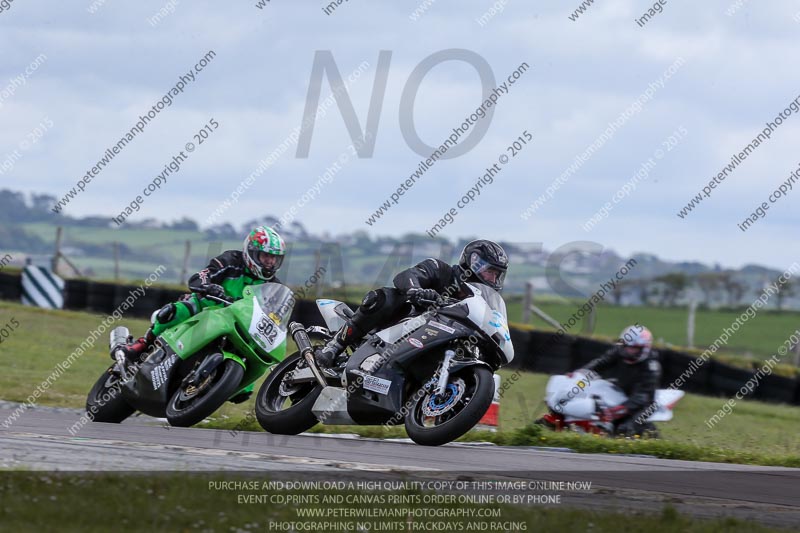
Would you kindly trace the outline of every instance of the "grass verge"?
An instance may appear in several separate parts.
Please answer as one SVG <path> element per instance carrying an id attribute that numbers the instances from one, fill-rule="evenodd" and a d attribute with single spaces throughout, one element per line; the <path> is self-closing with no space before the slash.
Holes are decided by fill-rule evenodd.
<path id="1" fill-rule="evenodd" d="M 149 473 L 117 474 L 5 472 L 0 474 L 0 520 L 5 530 L 18 532 L 63 531 L 97 532 L 160 531 L 377 531 L 580 531 L 615 532 L 626 531 L 714 533 L 720 532 L 737 533 L 784 531 L 734 519 L 699 520 L 687 517 L 668 505 L 659 513 L 650 513 L 583 510 L 564 506 L 552 507 L 459 503 L 426 503 L 415 495 L 443 496 L 419 491 L 367 492 L 352 490 L 279 490 L 260 488 L 270 479 L 263 475 L 217 474 L 206 475 Z M 398 510 L 402 518 L 355 518 L 345 513 L 378 513 L 382 509 Z M 339 517 L 322 519 L 303 516 L 303 510 L 342 511 Z M 219 483 L 256 482 L 256 487 L 230 489 Z M 382 495 L 404 495 L 411 503 L 388 503 Z M 455 516 L 469 509 L 478 509 L 492 517 Z M 443 518 L 431 518 L 424 512 L 433 513 Z M 290 495 L 301 499 L 289 500 Z"/>
<path id="2" fill-rule="evenodd" d="M 663 439 L 656 441 L 620 441 L 573 434 L 539 434 L 526 426 L 544 411 L 543 397 L 547 375 L 523 373 L 503 397 L 500 410 L 500 431 L 496 433 L 471 432 L 464 439 L 487 440 L 501 444 L 549 446 L 566 446 L 581 452 L 638 453 L 667 458 L 767 465 L 800 466 L 800 442 L 797 438 L 797 429 L 800 425 L 800 408 L 746 400 L 738 401 L 732 412 L 711 429 L 704 422 L 719 411 L 727 398 L 715 398 L 689 394 L 677 404 L 673 421 L 659 425 Z M 7 321 L 14 317 L 20 325 L 0 345 L 0 359 L 4 368 L 0 375 L 0 389 L 3 399 L 24 402 L 36 386 L 44 382 L 56 366 L 85 339 L 105 316 L 97 314 L 35 309 L 0 301 L 0 313 Z M 82 408 L 90 387 L 110 363 L 107 351 L 107 340 L 103 336 L 59 378 L 44 390 L 38 401 L 43 405 Z M 253 400 L 240 405 L 225 404 L 204 427 L 235 428 L 260 431 L 260 426 L 248 414 L 253 408 Z M 351 432 L 370 437 L 406 437 L 402 428 L 331 426 L 317 426 L 313 431 L 332 433 Z M 124 319 L 121 323 L 128 326 L 134 334 L 140 334 L 147 329 L 147 321 Z M 500 370 L 502 378 L 507 380 L 512 371 Z"/>

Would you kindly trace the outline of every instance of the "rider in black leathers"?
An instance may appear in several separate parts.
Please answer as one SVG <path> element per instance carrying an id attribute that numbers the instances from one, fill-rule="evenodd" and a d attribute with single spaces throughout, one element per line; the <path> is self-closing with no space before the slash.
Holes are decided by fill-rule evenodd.
<path id="1" fill-rule="evenodd" d="M 652 349 L 652 333 L 646 328 L 639 325 L 628 326 L 622 333 L 620 342 L 605 353 L 584 366 L 582 370 L 596 372 L 606 379 L 613 379 L 629 398 L 623 404 L 616 406 L 608 406 L 600 412 L 601 420 L 614 423 L 615 434 L 626 436 L 641 435 L 653 430 L 652 425 L 644 421 L 653 410 L 655 392 L 659 385 L 661 377 L 661 367 L 657 352 Z"/>
<path id="2" fill-rule="evenodd" d="M 507 255 L 499 244 L 488 240 L 476 240 L 467 244 L 462 252 L 457 265 L 450 265 L 437 259 L 429 258 L 412 267 L 397 274 L 393 280 L 394 287 L 386 287 L 369 291 L 354 314 L 326 345 L 317 351 L 316 360 L 322 368 L 330 368 L 338 357 L 349 347 L 355 346 L 369 331 L 379 326 L 385 327 L 401 316 L 408 314 L 408 303 L 416 304 L 421 301 L 437 301 L 440 296 L 462 299 L 472 295 L 463 284 L 469 282 L 484 284 L 498 291 L 502 289 L 508 265 Z"/>

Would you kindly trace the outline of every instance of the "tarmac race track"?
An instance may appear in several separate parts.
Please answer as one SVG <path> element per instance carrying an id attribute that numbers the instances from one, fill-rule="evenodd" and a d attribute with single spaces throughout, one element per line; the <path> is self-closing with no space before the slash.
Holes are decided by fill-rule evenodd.
<path id="1" fill-rule="evenodd" d="M 679 511 L 705 517 L 725 515 L 786 527 L 800 525 L 800 469 L 761 467 L 658 459 L 649 457 L 573 453 L 555 449 L 454 444 L 433 448 L 403 442 L 316 435 L 283 436 L 257 432 L 238 432 L 193 428 L 166 428 L 150 417 L 135 417 L 120 425 L 91 423 L 72 436 L 68 429 L 80 418 L 78 410 L 39 408 L 25 411 L 9 428 L 0 427 L 0 469 L 99 471 L 232 471 L 287 473 L 374 479 L 402 475 L 404 479 L 503 480 L 592 481 L 591 490 L 562 492 L 561 506 L 660 511 L 667 501 Z M 8 417 L 14 406 L 0 403 L 0 422 Z"/>

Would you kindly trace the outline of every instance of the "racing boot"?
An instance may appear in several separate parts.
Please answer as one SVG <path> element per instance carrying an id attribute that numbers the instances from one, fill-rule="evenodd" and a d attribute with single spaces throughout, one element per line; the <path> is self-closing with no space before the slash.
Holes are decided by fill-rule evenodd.
<path id="1" fill-rule="evenodd" d="M 131 363 L 139 362 L 142 356 L 152 345 L 155 339 L 155 337 L 151 330 L 148 330 L 145 336 L 141 337 L 132 343 L 116 348 L 122 351 L 126 359 Z"/>
<path id="2" fill-rule="evenodd" d="M 399 298 L 397 290 L 380 289 L 368 292 L 364 298 L 361 304 L 351 317 L 345 320 L 345 324 L 339 329 L 331 340 L 323 348 L 316 350 L 315 359 L 320 368 L 330 369 L 341 354 L 349 347 L 357 345 L 369 331 L 385 318 L 380 310 L 387 308 L 387 298 L 392 300 Z M 389 302 L 388 309 L 394 309 Z"/>
<path id="3" fill-rule="evenodd" d="M 315 360 L 318 366 L 323 369 L 330 369 L 333 365 L 335 361 L 346 349 L 346 348 L 355 344 L 363 337 L 363 332 L 349 319 L 336 333 L 333 338 L 324 346 L 316 349 Z"/>
<path id="4" fill-rule="evenodd" d="M 339 343 L 336 339 L 332 339 L 325 346 L 316 348 L 315 359 L 317 365 L 321 368 L 326 369 L 331 367 L 335 358 L 345 350 L 345 347 Z"/>

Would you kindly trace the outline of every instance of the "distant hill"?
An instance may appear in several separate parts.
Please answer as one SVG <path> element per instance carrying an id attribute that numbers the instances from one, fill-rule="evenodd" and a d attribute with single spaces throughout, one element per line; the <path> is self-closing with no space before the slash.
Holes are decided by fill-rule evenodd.
<path id="1" fill-rule="evenodd" d="M 167 266 L 174 281 L 179 282 L 187 240 L 191 243 L 188 270 L 195 271 L 203 267 L 211 257 L 226 249 L 239 248 L 244 234 L 257 224 L 280 225 L 275 215 L 263 214 L 238 227 L 226 222 L 202 230 L 195 220 L 160 221 L 153 218 L 126 223 L 119 229 L 108 217 L 94 216 L 77 218 L 55 213 L 51 210 L 57 199 L 47 194 L 25 194 L 6 189 L 0 191 L 0 250 L 12 255 L 14 263 L 19 263 L 28 255 L 42 259 L 53 254 L 57 226 L 64 227 L 62 250 L 87 277 L 111 278 L 114 272 L 113 243 L 118 242 L 121 277 L 133 279 L 148 275 L 158 263 Z M 575 298 L 588 297 L 630 260 L 634 261 L 624 280 L 605 301 L 626 305 L 648 304 L 665 306 L 684 305 L 692 298 L 709 307 L 734 306 L 749 302 L 782 272 L 776 269 L 754 264 L 736 270 L 695 262 L 672 262 L 645 251 L 623 258 L 612 250 L 582 251 L 574 244 L 547 251 L 539 243 L 501 243 L 508 252 L 512 265 L 506 283 L 507 293 L 523 293 L 527 283 L 532 283 L 535 293 Z M 423 234 L 372 237 L 362 230 L 340 235 L 313 235 L 298 221 L 279 229 L 292 249 L 283 271 L 291 283 L 302 284 L 315 269 L 318 262 L 329 265 L 326 284 L 372 286 L 388 284 L 396 271 L 427 257 L 437 257 L 452 262 L 469 239 L 453 241 L 442 238 L 432 239 Z M 793 286 L 787 286 L 778 299 L 782 307 L 798 307 Z"/>

